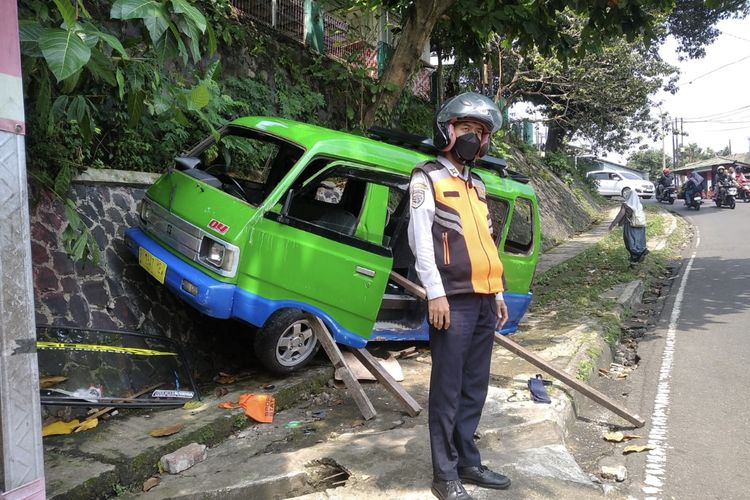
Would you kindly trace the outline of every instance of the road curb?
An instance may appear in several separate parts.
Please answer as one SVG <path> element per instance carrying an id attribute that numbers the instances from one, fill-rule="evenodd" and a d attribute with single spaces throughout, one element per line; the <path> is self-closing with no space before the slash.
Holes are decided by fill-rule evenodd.
<path id="1" fill-rule="evenodd" d="M 55 500 L 90 498 L 107 498 L 116 496 L 127 488 L 140 489 L 142 482 L 159 472 L 157 463 L 161 457 L 191 443 L 205 444 L 210 447 L 227 439 L 230 435 L 256 423 L 240 412 L 222 410 L 213 413 L 210 417 L 201 416 L 198 424 L 163 441 L 151 438 L 147 446 L 130 456 L 119 455 L 116 451 L 117 442 L 111 444 L 113 449 L 98 453 L 75 446 L 75 439 L 66 436 L 55 442 L 44 442 L 48 448 L 45 452 L 47 490 L 48 498 Z M 276 412 L 292 407 L 304 395 L 319 394 L 333 375 L 333 368 L 321 367 L 306 371 L 304 377 L 300 377 L 292 383 L 280 387 L 273 394 L 276 399 Z M 78 478 L 58 478 L 55 474 L 57 460 L 65 461 L 78 460 L 91 463 L 90 467 L 83 466 Z M 184 419 L 185 409 L 159 411 L 159 416 L 166 420 L 178 421 Z M 101 442 L 107 440 L 108 430 L 105 423 L 93 439 Z M 215 398 L 203 398 L 207 405 L 217 406 Z M 238 399 L 233 392 L 220 399 Z M 95 461 L 100 467 L 93 467 Z"/>

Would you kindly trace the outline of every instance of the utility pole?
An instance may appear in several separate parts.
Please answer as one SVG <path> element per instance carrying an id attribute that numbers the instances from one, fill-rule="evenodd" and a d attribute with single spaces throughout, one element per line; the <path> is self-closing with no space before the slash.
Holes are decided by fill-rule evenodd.
<path id="1" fill-rule="evenodd" d="M 666 132 L 665 121 L 665 116 L 662 112 L 661 108 L 659 108 L 660 116 L 661 135 L 662 143 L 662 170 L 664 170 L 666 166 L 666 160 L 665 139 Z"/>
<path id="2" fill-rule="evenodd" d="M 675 118 L 672 124 L 672 155 L 674 169 L 675 168 L 679 167 L 679 155 L 677 145 L 677 119 Z"/>
<path id="3" fill-rule="evenodd" d="M 0 94 L 0 254 L 3 258 L 0 262 L 0 463 L 0 499 L 45 499 L 45 494 L 38 368 L 37 364 L 30 240 L 30 225 L 25 158 L 25 122 L 23 101 L 17 2 L 2 0 L 0 4 L 0 86 L 3 90 Z"/>

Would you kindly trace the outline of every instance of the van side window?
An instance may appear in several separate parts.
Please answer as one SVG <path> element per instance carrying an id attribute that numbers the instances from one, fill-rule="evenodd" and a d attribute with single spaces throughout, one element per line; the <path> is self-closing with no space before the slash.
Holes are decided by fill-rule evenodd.
<path id="1" fill-rule="evenodd" d="M 487 199 L 491 223 L 492 223 L 492 234 L 495 244 L 498 245 L 502 237 L 509 210 L 509 205 L 508 201 L 490 196 L 488 196 Z"/>
<path id="2" fill-rule="evenodd" d="M 367 182 L 354 178 L 338 175 L 332 175 L 307 186 L 293 197 L 288 215 L 348 236 L 353 236 L 357 226 L 367 187 Z"/>
<path id="3" fill-rule="evenodd" d="M 516 200 L 510 222 L 508 233 L 505 241 L 504 250 L 506 253 L 519 254 L 527 254 L 531 252 L 533 247 L 533 230 L 534 226 L 533 217 L 533 205 L 529 199 L 518 197 Z"/>

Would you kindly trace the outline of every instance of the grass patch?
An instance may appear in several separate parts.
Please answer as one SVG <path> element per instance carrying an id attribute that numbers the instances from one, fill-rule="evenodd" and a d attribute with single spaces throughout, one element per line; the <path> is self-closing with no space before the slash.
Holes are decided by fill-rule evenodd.
<path id="1" fill-rule="evenodd" d="M 614 287 L 640 279 L 647 290 L 652 281 L 663 275 L 668 262 L 679 257 L 681 250 L 689 239 L 690 228 L 682 218 L 673 216 L 659 207 L 649 206 L 645 208 L 647 213 L 647 241 L 665 240 L 666 245 L 660 250 L 653 250 L 643 262 L 631 268 L 624 245 L 622 228 L 616 228 L 596 244 L 577 256 L 551 269 L 537 277 L 533 286 L 534 298 L 531 308 L 532 313 L 556 312 L 556 321 L 573 324 L 592 318 L 603 325 L 606 339 L 612 346 L 619 341 L 620 320 L 614 312 L 614 301 L 603 296 Z"/>

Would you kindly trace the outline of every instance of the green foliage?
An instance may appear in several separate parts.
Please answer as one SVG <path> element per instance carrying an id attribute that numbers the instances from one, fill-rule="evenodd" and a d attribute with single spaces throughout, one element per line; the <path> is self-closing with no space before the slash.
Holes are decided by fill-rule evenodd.
<path id="1" fill-rule="evenodd" d="M 649 173 L 651 179 L 656 178 L 660 176 L 662 171 L 662 161 L 668 167 L 672 167 L 672 160 L 668 156 L 664 161 L 662 151 L 654 149 L 647 149 L 645 150 L 637 151 L 628 158 L 626 167 Z"/>

